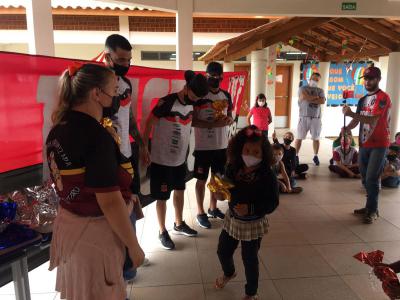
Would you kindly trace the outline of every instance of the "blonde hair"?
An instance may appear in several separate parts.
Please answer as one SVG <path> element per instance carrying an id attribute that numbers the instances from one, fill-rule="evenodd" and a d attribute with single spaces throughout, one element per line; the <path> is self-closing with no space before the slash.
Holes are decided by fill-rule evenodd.
<path id="1" fill-rule="evenodd" d="M 284 134 L 286 135 L 290 135 L 293 140 L 294 138 L 294 134 L 291 132 L 289 131 Z"/>
<path id="2" fill-rule="evenodd" d="M 71 110 L 75 106 L 83 103 L 87 100 L 88 94 L 93 88 L 102 88 L 107 84 L 110 77 L 114 74 L 113 71 L 103 66 L 95 64 L 85 64 L 77 70 L 74 74 L 70 74 L 70 70 L 66 69 L 60 78 L 58 89 L 58 97 L 59 101 L 57 106 L 52 115 L 52 120 L 54 126 L 60 123 L 67 112 Z"/>

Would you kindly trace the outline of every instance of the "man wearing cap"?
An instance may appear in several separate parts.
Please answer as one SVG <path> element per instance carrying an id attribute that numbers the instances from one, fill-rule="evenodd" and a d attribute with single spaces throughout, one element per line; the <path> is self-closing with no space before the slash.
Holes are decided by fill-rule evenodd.
<path id="1" fill-rule="evenodd" d="M 362 178 L 362 182 L 367 192 L 367 200 L 364 208 L 354 210 L 354 214 L 363 216 L 363 222 L 367 224 L 373 223 L 379 216 L 378 211 L 379 181 L 384 166 L 385 158 L 390 142 L 390 135 L 389 128 L 391 101 L 389 95 L 384 92 L 379 88 L 379 84 L 381 77 L 381 72 L 379 68 L 375 67 L 369 67 L 364 72 L 364 85 L 368 93 L 358 101 L 357 111 L 353 113 L 349 106 L 343 106 L 343 114 L 353 119 L 346 128 L 351 130 L 360 124 L 359 139 L 360 148 L 359 157 L 359 165 Z"/>
<path id="2" fill-rule="evenodd" d="M 207 229 L 211 228 L 211 224 L 207 217 L 224 219 L 224 215 L 217 207 L 217 200 L 214 194 L 210 192 L 210 206 L 206 215 L 204 208 L 205 187 L 210 169 L 212 174 L 224 175 L 226 160 L 226 151 L 228 144 L 228 126 L 233 123 L 232 116 L 232 103 L 230 94 L 226 91 L 220 89 L 220 84 L 223 78 L 223 69 L 221 64 L 217 62 L 210 62 L 207 67 L 206 72 L 209 88 L 209 92 L 204 98 L 197 102 L 194 108 L 193 127 L 195 127 L 195 150 L 193 154 L 195 158 L 194 169 L 194 176 L 197 180 L 196 185 L 196 196 L 198 208 L 197 222 L 202 227 Z M 218 108 L 219 106 L 222 111 L 218 115 Z"/>

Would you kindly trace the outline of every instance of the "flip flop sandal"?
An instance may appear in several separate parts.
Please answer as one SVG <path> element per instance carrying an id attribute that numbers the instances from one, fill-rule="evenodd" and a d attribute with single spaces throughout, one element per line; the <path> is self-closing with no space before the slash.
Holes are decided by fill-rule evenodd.
<path id="1" fill-rule="evenodd" d="M 223 275 L 219 277 L 215 280 L 215 288 L 218 289 L 223 289 L 228 282 L 237 276 L 237 275 L 235 272 L 232 276 L 228 277 L 226 277 Z"/>

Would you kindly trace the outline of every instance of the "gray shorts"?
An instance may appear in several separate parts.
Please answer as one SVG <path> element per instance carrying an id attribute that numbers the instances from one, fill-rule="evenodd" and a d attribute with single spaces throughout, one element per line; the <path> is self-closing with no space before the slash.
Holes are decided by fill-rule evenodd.
<path id="1" fill-rule="evenodd" d="M 319 140 L 320 138 L 321 131 L 322 125 L 321 118 L 304 117 L 300 117 L 299 122 L 297 128 L 297 139 L 298 139 L 302 140 L 306 138 L 308 132 L 310 131 L 312 139 L 313 140 Z"/>

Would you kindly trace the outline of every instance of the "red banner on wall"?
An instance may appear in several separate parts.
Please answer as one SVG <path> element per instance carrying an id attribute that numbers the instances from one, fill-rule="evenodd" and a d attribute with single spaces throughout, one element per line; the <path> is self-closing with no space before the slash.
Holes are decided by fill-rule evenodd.
<path id="1" fill-rule="evenodd" d="M 57 102 L 56 94 L 58 79 L 61 74 L 74 60 L 12 53 L 0 52 L 0 173 L 42 163 L 43 140 L 47 135 L 51 127 L 50 116 Z M 132 66 L 127 76 L 131 80 L 133 88 L 133 95 L 132 108 L 138 122 L 139 128 L 143 128 L 144 123 L 155 100 L 172 92 L 179 91 L 184 84 L 183 71 Z M 241 106 L 244 93 L 244 88 L 247 78 L 247 72 L 226 72 L 221 87 L 231 92 L 234 109 L 234 115 L 237 119 Z M 235 130 L 237 124 L 233 124 L 231 131 Z"/>

